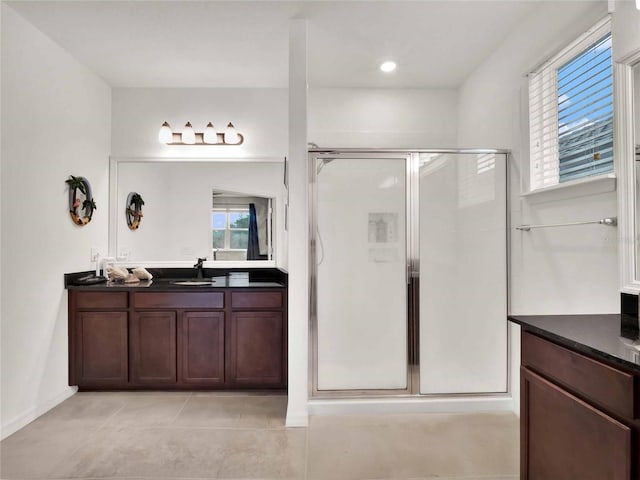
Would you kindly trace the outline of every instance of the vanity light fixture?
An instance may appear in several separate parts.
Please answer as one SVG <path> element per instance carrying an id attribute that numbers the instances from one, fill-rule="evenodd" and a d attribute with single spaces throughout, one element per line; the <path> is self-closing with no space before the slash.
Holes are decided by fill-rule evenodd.
<path id="1" fill-rule="evenodd" d="M 183 131 L 181 135 L 182 143 L 189 145 L 192 145 L 196 143 L 196 139 L 195 132 L 190 122 L 187 122 Z"/>
<path id="2" fill-rule="evenodd" d="M 212 123 L 213 122 L 209 122 L 206 127 L 203 136 L 203 141 L 206 143 L 212 144 L 213 143 L 217 143 L 217 134 Z"/>
<path id="3" fill-rule="evenodd" d="M 162 143 L 171 143 L 173 139 L 173 134 L 170 125 L 165 121 L 162 125 L 159 132 L 158 136 L 158 140 Z"/>
<path id="4" fill-rule="evenodd" d="M 230 121 L 224 132 L 216 132 L 213 123 L 209 122 L 203 132 L 196 132 L 190 122 L 186 122 L 184 130 L 181 133 L 173 132 L 168 122 L 165 121 L 160 128 L 158 135 L 158 140 L 162 143 L 169 145 L 241 145 L 244 141 L 244 136 L 237 131 Z"/>
<path id="5" fill-rule="evenodd" d="M 229 122 L 226 129 L 224 133 L 224 143 L 227 144 L 237 144 L 239 141 L 239 135 L 235 128 L 231 122 Z"/>
<path id="6" fill-rule="evenodd" d="M 640 0 L 636 0 L 636 7 L 639 11 L 640 9 Z"/>

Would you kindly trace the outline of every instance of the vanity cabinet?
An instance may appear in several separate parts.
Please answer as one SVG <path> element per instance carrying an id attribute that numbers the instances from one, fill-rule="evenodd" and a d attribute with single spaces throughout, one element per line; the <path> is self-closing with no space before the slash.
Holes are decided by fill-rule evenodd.
<path id="1" fill-rule="evenodd" d="M 229 337 L 229 346 L 228 377 L 230 382 L 239 386 L 248 385 L 277 386 L 283 384 L 284 364 L 283 342 L 284 338 L 284 328 L 282 312 L 236 312 L 232 313 L 231 330 Z"/>
<path id="2" fill-rule="evenodd" d="M 225 385 L 225 321 L 223 312 L 186 312 L 182 314 L 181 325 L 181 365 L 181 380 L 183 384 L 206 385 Z"/>
<path id="3" fill-rule="evenodd" d="M 70 385 L 84 385 L 89 388 L 98 387 L 118 387 L 128 381 L 129 373 L 128 314 L 128 297 L 126 292 L 117 292 L 107 297 L 97 292 L 86 292 L 85 295 L 69 295 L 69 327 L 68 331 L 69 349 L 69 373 Z"/>
<path id="4" fill-rule="evenodd" d="M 70 366 L 74 367 L 72 377 L 76 377 L 77 384 L 90 385 L 120 386 L 128 381 L 128 336 L 127 311 L 80 311 L 76 316 L 73 343 L 75 347 L 73 354 L 75 361 L 70 362 Z"/>
<path id="5" fill-rule="evenodd" d="M 69 290 L 69 384 L 84 390 L 115 389 L 167 389 L 282 388 L 286 386 L 287 372 L 287 343 L 286 288 L 271 288 L 262 290 L 225 288 L 212 291 L 130 291 L 124 292 Z"/>
<path id="6" fill-rule="evenodd" d="M 132 314 L 130 334 L 130 339 L 132 363 L 131 368 L 133 384 L 163 385 L 177 383 L 177 316 L 175 311 L 152 311 L 150 312 L 136 312 Z"/>
<path id="7" fill-rule="evenodd" d="M 285 345 L 286 331 L 283 312 L 285 306 L 286 298 L 284 290 L 260 291 L 259 292 L 231 291 L 231 316 L 228 346 L 227 365 L 227 376 L 229 381 L 237 386 L 250 385 L 273 387 L 284 384 L 286 372 L 286 354 Z"/>
<path id="8" fill-rule="evenodd" d="M 521 480 L 536 480 L 578 479 L 583 480 L 630 480 L 638 478 L 639 425 L 637 420 L 638 404 L 637 379 L 632 372 L 622 370 L 559 345 L 523 330 L 522 335 L 521 397 Z"/>

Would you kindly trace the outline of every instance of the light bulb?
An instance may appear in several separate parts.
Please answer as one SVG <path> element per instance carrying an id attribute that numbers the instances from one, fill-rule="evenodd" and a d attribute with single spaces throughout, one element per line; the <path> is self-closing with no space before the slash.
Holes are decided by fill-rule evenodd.
<path id="1" fill-rule="evenodd" d="M 196 143 L 196 140 L 195 133 L 192 126 L 190 122 L 187 122 L 184 129 L 183 129 L 181 137 L 184 144 L 189 144 L 191 145 Z"/>
<path id="2" fill-rule="evenodd" d="M 159 142 L 167 144 L 172 142 L 173 140 L 173 134 L 170 125 L 165 121 L 162 125 L 160 129 L 158 134 L 158 138 Z"/>
<path id="3" fill-rule="evenodd" d="M 203 139 L 204 143 L 211 144 L 216 144 L 217 142 L 217 134 L 212 123 L 210 122 L 209 122 L 206 127 L 203 135 Z"/>
<path id="4" fill-rule="evenodd" d="M 640 0 L 636 0 L 636 7 L 639 11 L 640 9 Z"/>
<path id="5" fill-rule="evenodd" d="M 235 128 L 231 122 L 230 121 L 224 133 L 224 143 L 227 144 L 235 144 L 239 143 L 239 137 L 237 132 Z"/>
<path id="6" fill-rule="evenodd" d="M 385 61 L 380 65 L 380 69 L 382 72 L 389 73 L 395 70 L 396 68 L 396 63 L 392 61 Z"/>

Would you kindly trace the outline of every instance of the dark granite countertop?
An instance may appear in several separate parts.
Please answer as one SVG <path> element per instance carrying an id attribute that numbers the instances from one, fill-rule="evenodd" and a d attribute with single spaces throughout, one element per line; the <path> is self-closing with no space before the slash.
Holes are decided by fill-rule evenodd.
<path id="1" fill-rule="evenodd" d="M 205 269 L 205 278 L 195 278 L 192 274 L 192 269 L 149 269 L 154 277 L 151 281 L 141 281 L 137 283 L 107 282 L 84 285 L 75 284 L 76 280 L 92 272 L 81 272 L 65 274 L 65 288 L 75 290 L 100 291 L 112 291 L 116 290 L 123 291 L 145 290 L 162 291 L 201 291 L 216 290 L 222 288 L 287 288 L 287 273 L 279 269 L 257 269 L 246 272 L 224 271 L 211 269 Z M 179 285 L 174 282 L 188 281 L 207 282 L 207 285 Z"/>
<path id="2" fill-rule="evenodd" d="M 572 349 L 603 360 L 614 365 L 640 372 L 640 366 L 637 362 L 640 351 L 640 342 L 639 321 L 636 316 L 613 314 L 584 314 L 580 315 L 516 315 L 508 317 L 510 321 L 520 325 L 525 330 L 543 337 Z"/>
<path id="3" fill-rule="evenodd" d="M 187 285 L 179 285 L 172 283 L 175 279 L 163 279 L 157 280 L 156 279 L 149 281 L 142 281 L 138 283 L 131 283 L 109 282 L 91 285 L 69 285 L 66 289 L 75 290 L 100 291 L 129 290 L 177 291 L 199 291 L 216 290 L 222 288 L 285 288 L 284 284 L 277 282 L 253 282 L 246 279 L 239 280 L 225 279 L 222 281 L 216 281 L 206 285 L 191 286 Z"/>

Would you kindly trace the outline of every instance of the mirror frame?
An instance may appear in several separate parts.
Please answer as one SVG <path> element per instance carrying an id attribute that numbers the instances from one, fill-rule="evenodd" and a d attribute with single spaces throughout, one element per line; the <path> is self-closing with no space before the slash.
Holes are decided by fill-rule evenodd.
<path id="1" fill-rule="evenodd" d="M 625 293 L 640 294 L 640 280 L 637 273 L 638 267 L 636 211 L 637 195 L 635 168 L 634 72 L 635 67 L 640 67 L 640 49 L 614 63 L 614 150 L 617 162 L 616 171 L 618 182 L 618 194 L 619 216 L 618 222 L 619 234 L 619 262 L 620 290 Z"/>
<path id="2" fill-rule="evenodd" d="M 118 264 L 127 265 L 142 265 L 151 267 L 178 268 L 192 266 L 193 261 L 168 260 L 164 261 L 130 260 L 118 260 L 117 249 L 117 226 L 120 213 L 117 209 L 118 201 L 118 166 L 122 163 L 177 163 L 181 162 L 188 163 L 270 163 L 283 164 L 283 159 L 267 157 L 217 158 L 205 157 L 109 157 L 109 192 L 108 215 L 108 256 L 117 260 Z M 278 268 L 275 254 L 272 260 L 246 261 L 206 261 L 204 265 L 208 268 Z M 281 245 L 275 248 L 282 248 Z"/>

